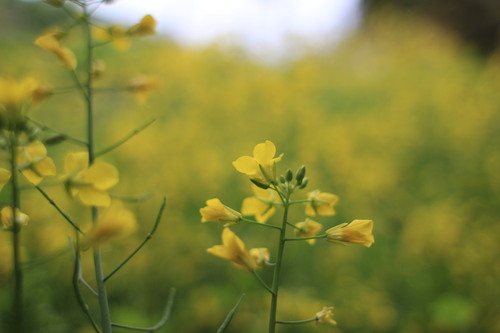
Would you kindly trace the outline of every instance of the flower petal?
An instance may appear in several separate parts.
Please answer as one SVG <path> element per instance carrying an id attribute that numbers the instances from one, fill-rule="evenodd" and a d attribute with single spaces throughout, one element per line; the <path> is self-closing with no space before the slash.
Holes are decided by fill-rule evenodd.
<path id="1" fill-rule="evenodd" d="M 249 175 L 253 175 L 258 173 L 259 171 L 258 163 L 251 157 L 247 156 L 242 156 L 232 163 L 236 170 L 242 173 Z"/>
<path id="2" fill-rule="evenodd" d="M 90 186 L 80 187 L 78 194 L 79 194 L 79 198 L 83 204 L 90 206 L 107 207 L 111 204 L 111 200 L 109 195 L 105 192 L 94 188 Z"/>
<path id="3" fill-rule="evenodd" d="M 93 186 L 100 190 L 106 190 L 112 187 L 117 184 L 119 180 L 118 171 L 114 166 L 108 163 L 102 162 L 96 162 L 90 166 L 88 170 L 86 170 L 83 179 L 93 184 Z"/>
<path id="4" fill-rule="evenodd" d="M 256 145 L 254 149 L 253 154 L 254 158 L 259 164 L 266 165 L 270 164 L 270 163 L 274 156 L 276 152 L 276 148 L 274 144 L 270 141 L 266 140 L 265 143 L 261 143 Z"/>

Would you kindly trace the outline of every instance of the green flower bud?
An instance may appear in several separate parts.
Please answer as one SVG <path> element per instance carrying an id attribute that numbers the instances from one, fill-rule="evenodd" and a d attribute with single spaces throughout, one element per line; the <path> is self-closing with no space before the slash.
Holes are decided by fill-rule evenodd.
<path id="1" fill-rule="evenodd" d="M 67 135 L 63 134 L 57 134 L 44 140 L 43 141 L 44 144 L 47 145 L 55 145 L 60 143 L 66 140 L 67 139 Z"/>
<path id="2" fill-rule="evenodd" d="M 285 177 L 286 176 L 280 175 L 280 183 L 285 184 L 287 181 Z"/>
<path id="3" fill-rule="evenodd" d="M 307 186 L 308 182 L 308 178 L 306 177 L 304 177 L 300 186 L 299 187 L 300 189 L 304 189 Z"/>
<path id="4" fill-rule="evenodd" d="M 266 184 L 262 183 L 255 179 L 250 178 L 250 181 L 255 185 L 260 188 L 264 189 L 268 189 L 269 188 L 269 184 Z"/>
<path id="5" fill-rule="evenodd" d="M 305 165 L 303 165 L 297 170 L 296 177 L 296 183 L 299 187 L 302 183 L 306 173 L 306 169 Z"/>
<path id="6" fill-rule="evenodd" d="M 286 179 L 289 183 L 293 178 L 293 173 L 291 169 L 288 169 L 285 174 Z"/>

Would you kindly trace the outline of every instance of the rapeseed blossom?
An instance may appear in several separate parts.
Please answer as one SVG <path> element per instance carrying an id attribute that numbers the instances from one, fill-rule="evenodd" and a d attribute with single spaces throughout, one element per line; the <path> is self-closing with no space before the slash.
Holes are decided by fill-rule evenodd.
<path id="1" fill-rule="evenodd" d="M 62 63 L 67 69 L 72 70 L 76 69 L 77 65 L 77 60 L 75 55 L 70 49 L 61 46 L 60 42 L 65 37 L 65 32 L 58 28 L 52 28 L 40 36 L 35 40 L 35 44 L 55 54 Z"/>
<path id="2" fill-rule="evenodd" d="M 47 150 L 41 141 L 34 141 L 28 145 L 18 148 L 17 159 L 17 163 L 21 172 L 26 178 L 30 182 L 35 185 L 37 185 L 42 181 L 44 176 L 51 176 L 56 175 L 56 167 L 52 159 L 47 156 Z"/>
<path id="3" fill-rule="evenodd" d="M 65 174 L 61 177 L 65 184 L 67 192 L 73 197 L 78 197 L 81 202 L 86 205 L 93 206 L 108 207 L 111 202 L 110 196 L 106 191 L 114 186 L 118 183 L 119 178 L 117 169 L 112 165 L 108 163 L 97 161 L 90 166 L 88 164 L 88 152 L 80 152 L 78 153 L 68 153 L 65 158 L 64 165 L 64 170 Z"/>
<path id="4" fill-rule="evenodd" d="M 225 225 L 239 222 L 242 217 L 240 213 L 222 204 L 220 200 L 216 198 L 205 201 L 207 206 L 200 209 L 200 213 L 202 217 L 201 222 L 216 222 L 225 224 Z"/>
<path id="5" fill-rule="evenodd" d="M 361 245 L 369 247 L 374 243 L 374 237 L 372 233 L 373 229 L 373 220 L 354 220 L 350 223 L 343 223 L 331 228 L 326 231 L 327 241 L 328 241 L 344 245 L 348 243 Z"/>
<path id="6" fill-rule="evenodd" d="M 249 255 L 253 258 L 258 268 L 262 268 L 265 263 L 269 263 L 270 261 L 270 254 L 268 249 L 266 248 L 253 248 L 249 250 Z"/>
<path id="7" fill-rule="evenodd" d="M 313 237 L 317 235 L 319 231 L 323 228 L 322 224 L 319 223 L 312 220 L 306 217 L 305 221 L 301 222 L 295 224 L 296 228 L 294 231 L 297 236 L 302 238 Z M 316 239 L 307 239 L 306 241 L 311 245 L 315 244 Z"/>
<path id="8" fill-rule="evenodd" d="M 319 215 L 324 216 L 330 216 L 335 215 L 334 206 L 338 201 L 338 197 L 333 194 L 319 191 L 318 189 L 307 194 L 307 199 L 311 201 L 306 204 L 306 215 L 313 216 Z"/>
<path id="9" fill-rule="evenodd" d="M 320 324 L 324 324 L 327 323 L 332 325 L 336 325 L 337 323 L 333 318 L 333 307 L 323 307 L 323 309 L 319 312 L 315 314 L 316 322 Z"/>
<path id="10" fill-rule="evenodd" d="M 253 157 L 249 156 L 244 156 L 240 157 L 232 163 L 236 170 L 249 176 L 251 181 L 259 187 L 266 188 L 270 186 L 270 184 L 276 182 L 276 163 L 282 159 L 283 153 L 277 157 L 274 157 L 276 153 L 276 148 L 273 142 L 267 140 L 263 143 L 260 143 L 255 146 L 253 152 Z"/>
<path id="11" fill-rule="evenodd" d="M 246 250 L 245 245 L 242 240 L 235 235 L 229 228 L 224 228 L 222 235 L 223 245 L 216 245 L 208 249 L 207 248 L 207 252 L 214 255 L 227 260 L 233 264 L 236 267 L 246 272 L 250 272 L 258 268 L 258 266 L 254 259 Z"/>
<path id="12" fill-rule="evenodd" d="M 13 211 L 12 207 L 8 206 L 6 206 L 1 209 L 0 214 L 0 219 L 5 230 L 6 229 L 11 229 L 13 224 Z M 15 212 L 16 218 L 16 224 L 23 226 L 27 225 L 29 220 L 29 216 L 22 212 L 18 209 L 16 208 Z"/>
<path id="13" fill-rule="evenodd" d="M 265 223 L 276 211 L 274 204 L 278 202 L 277 194 L 274 191 L 270 190 L 263 189 L 256 186 L 251 186 L 254 193 L 254 196 L 243 199 L 241 214 L 245 216 L 250 215 L 255 216 L 256 220 L 261 223 Z"/>

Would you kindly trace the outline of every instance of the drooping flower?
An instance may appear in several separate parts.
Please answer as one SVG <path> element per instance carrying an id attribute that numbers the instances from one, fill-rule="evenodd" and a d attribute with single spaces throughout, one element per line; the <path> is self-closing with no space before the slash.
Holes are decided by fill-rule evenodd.
<path id="1" fill-rule="evenodd" d="M 354 220 L 350 223 L 343 223 L 331 228 L 326 231 L 327 241 L 328 241 L 344 245 L 348 244 L 348 243 L 361 245 L 369 247 L 374 243 L 374 237 L 372 233 L 373 229 L 373 220 Z"/>
<path id="2" fill-rule="evenodd" d="M 5 185 L 9 181 L 11 174 L 12 173 L 8 170 L 3 168 L 0 168 L 0 190 L 2 190 Z"/>
<path id="3" fill-rule="evenodd" d="M 255 216 L 256 220 L 261 223 L 264 223 L 275 213 L 276 209 L 273 203 L 278 202 L 275 192 L 271 190 L 267 190 L 260 188 L 256 186 L 252 186 L 252 189 L 255 195 L 253 197 L 245 198 L 242 204 L 242 215 L 246 216 L 251 215 Z"/>
<path id="4" fill-rule="evenodd" d="M 81 202 L 86 205 L 93 206 L 108 207 L 111 202 L 110 196 L 106 191 L 114 186 L 118 183 L 119 178 L 117 169 L 113 165 L 104 162 L 96 161 L 89 167 L 88 152 L 80 152 L 78 153 L 68 153 L 65 158 L 64 165 L 64 170 L 65 174 L 61 177 L 64 182 L 68 193 L 73 197 L 78 197 Z"/>
<path id="5" fill-rule="evenodd" d="M 150 15 L 145 15 L 138 24 L 137 24 L 128 29 L 128 34 L 133 37 L 140 37 L 145 36 L 152 35 L 156 33 L 155 29 L 156 27 L 156 20 Z"/>
<path id="6" fill-rule="evenodd" d="M 61 29 L 57 28 L 52 28 L 40 36 L 35 40 L 35 44 L 55 54 L 62 63 L 67 69 L 72 70 L 76 69 L 77 65 L 77 61 L 74 53 L 69 49 L 65 47 L 61 46 L 60 41 L 64 38 L 65 34 Z"/>
<path id="7" fill-rule="evenodd" d="M 333 194 L 324 192 L 320 192 L 318 189 L 307 194 L 307 198 L 311 201 L 306 204 L 306 215 L 313 216 L 319 215 L 324 216 L 330 216 L 335 215 L 334 206 L 338 201 L 338 196 Z"/>
<path id="8" fill-rule="evenodd" d="M 251 181 L 259 187 L 267 188 L 271 183 L 275 182 L 276 176 L 276 163 L 280 161 L 283 155 L 282 154 L 275 158 L 276 150 L 275 144 L 267 140 L 263 143 L 260 143 L 255 146 L 253 152 L 253 157 L 245 156 L 240 157 L 232 163 L 236 170 L 249 176 Z"/>
<path id="9" fill-rule="evenodd" d="M 44 176 L 51 176 L 56 175 L 56 167 L 53 161 L 50 157 L 47 157 L 47 150 L 41 141 L 35 141 L 26 146 L 18 148 L 17 158 L 17 162 L 21 172 L 26 178 L 30 182 L 35 185 L 37 185 L 42 181 Z"/>
<path id="10" fill-rule="evenodd" d="M 299 229 L 294 229 L 295 234 L 299 237 L 304 238 L 316 236 L 321 229 L 323 228 L 322 224 L 319 223 L 312 220 L 306 217 L 305 221 L 297 223 L 294 225 Z M 309 239 L 305 241 L 312 245 L 315 243 L 316 239 Z"/>
<path id="11" fill-rule="evenodd" d="M 106 43 L 110 43 L 116 50 L 121 51 L 127 51 L 130 47 L 130 43 L 129 36 L 127 30 L 123 27 L 119 25 L 114 25 L 107 27 L 101 27 L 95 26 L 92 31 L 92 35 L 94 39 L 100 42 Z"/>
<path id="12" fill-rule="evenodd" d="M 145 103 L 147 98 L 153 89 L 158 88 L 161 84 L 159 79 L 152 77 L 140 76 L 130 80 L 128 83 L 128 87 L 134 95 L 139 103 Z"/>
<path id="13" fill-rule="evenodd" d="M 337 325 L 337 323 L 333 318 L 333 307 L 323 307 L 323 308 L 320 312 L 316 313 L 315 319 L 318 324 L 325 324 L 325 323 L 333 325 Z"/>
<path id="14" fill-rule="evenodd" d="M 137 225 L 136 219 L 133 213 L 129 210 L 125 208 L 121 202 L 113 202 L 99 217 L 98 221 L 95 225 L 85 236 L 82 246 L 85 249 L 93 245 L 105 242 L 112 238 L 121 237 L 131 234 L 136 229 Z"/>
<path id="15" fill-rule="evenodd" d="M 253 258 L 258 268 L 262 268 L 265 263 L 269 263 L 270 259 L 270 254 L 268 249 L 266 248 L 253 248 L 249 250 L 249 255 Z"/>
<path id="16" fill-rule="evenodd" d="M 50 95 L 49 89 L 40 85 L 34 78 L 26 78 L 20 81 L 16 81 L 11 79 L 6 79 L 0 78 L 0 127 L 6 127 L 11 130 L 15 128 L 20 128 L 26 123 L 26 112 L 31 104 L 36 104 Z"/>
<path id="17" fill-rule="evenodd" d="M 242 216 L 240 213 L 222 204 L 222 203 L 219 199 L 215 198 L 206 201 L 207 206 L 200 209 L 200 213 L 202 217 L 201 222 L 215 222 L 222 223 L 226 225 L 240 222 Z"/>
<path id="18" fill-rule="evenodd" d="M 214 255 L 227 260 L 231 262 L 234 266 L 246 272 L 250 272 L 256 269 L 257 265 L 254 259 L 250 255 L 247 251 L 245 245 L 242 240 L 235 235 L 229 228 L 224 228 L 222 235 L 222 245 L 216 245 L 212 247 L 207 249 L 207 252 Z"/>
<path id="19" fill-rule="evenodd" d="M 13 211 L 12 207 L 8 206 L 1 208 L 0 214 L 0 218 L 3 225 L 4 229 L 11 229 L 13 225 Z M 15 212 L 16 218 L 16 224 L 20 226 L 24 226 L 28 224 L 29 218 L 29 216 L 25 214 L 18 209 L 16 208 Z"/>

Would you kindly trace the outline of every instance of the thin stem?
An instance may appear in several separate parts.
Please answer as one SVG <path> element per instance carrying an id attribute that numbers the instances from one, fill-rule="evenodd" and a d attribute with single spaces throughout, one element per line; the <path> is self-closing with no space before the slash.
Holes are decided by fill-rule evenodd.
<path id="1" fill-rule="evenodd" d="M 274 268 L 273 280 L 272 285 L 271 305 L 270 309 L 269 326 L 269 333 L 274 333 L 276 324 L 276 317 L 278 301 L 279 281 L 281 270 L 283 254 L 284 254 L 286 229 L 287 225 L 288 214 L 289 204 L 288 205 L 289 200 L 288 196 L 285 197 L 279 190 L 275 185 L 274 190 L 278 193 L 283 203 L 284 210 L 283 215 L 282 226 L 280 231 L 278 253 L 277 252 L 276 264 Z"/>
<path id="2" fill-rule="evenodd" d="M 14 292 L 12 308 L 13 314 L 13 326 L 16 332 L 23 333 L 24 331 L 24 320 L 23 297 L 23 274 L 21 262 L 20 245 L 20 239 L 21 225 L 17 222 L 18 209 L 20 209 L 20 195 L 18 178 L 17 157 L 18 135 L 17 131 L 14 130 L 10 138 L 10 159 L 12 198 L 12 237 L 13 255 L 14 277 Z"/>
<path id="3" fill-rule="evenodd" d="M 327 237 L 327 235 L 325 234 L 321 235 L 307 237 L 289 238 L 285 238 L 284 241 L 300 241 L 314 239 L 322 239 Z"/>
<path id="4" fill-rule="evenodd" d="M 302 320 L 292 321 L 276 321 L 277 324 L 294 325 L 308 323 L 318 320 L 317 319 L 315 316 L 314 318 Z"/>
<path id="5" fill-rule="evenodd" d="M 114 144 L 96 153 L 95 156 L 96 157 L 103 155 L 115 149 L 123 144 L 152 124 L 157 119 L 152 119 L 144 124 L 137 128 L 126 136 Z"/>
<path id="6" fill-rule="evenodd" d="M 262 278 L 257 272 L 253 270 L 252 273 L 263 287 L 269 292 L 272 294 L 274 293 L 272 289 L 264 282 Z"/>
<path id="7" fill-rule="evenodd" d="M 247 223 L 258 225 L 264 227 L 276 229 L 281 230 L 281 227 L 274 225 L 270 224 L 262 223 L 255 221 L 244 218 L 241 218 L 241 220 Z"/>
<path id="8" fill-rule="evenodd" d="M 57 204 L 55 203 L 53 199 L 49 197 L 47 193 L 40 187 L 37 184 L 35 187 L 45 198 L 66 220 L 68 222 L 72 225 L 75 230 L 82 234 L 85 234 L 79 227 L 76 223 L 72 221 L 72 220 L 65 212 L 61 210 Z"/>
<path id="9" fill-rule="evenodd" d="M 105 277 L 103 281 L 105 282 L 106 281 L 110 278 L 124 266 L 131 258 L 137 254 L 146 243 L 151 239 L 155 232 L 161 220 L 162 215 L 166 204 L 166 198 L 164 197 L 156 218 L 155 222 L 152 229 L 138 247 L 120 264 L 110 273 Z"/>
<path id="10" fill-rule="evenodd" d="M 40 122 L 28 117 L 28 119 L 39 127 L 43 130 L 47 130 L 57 134 L 64 135 L 66 139 L 75 143 L 82 145 L 87 146 L 88 143 L 82 140 L 75 138 L 74 138 L 59 130 L 54 129 Z M 85 97 L 86 99 L 86 94 Z"/>
<path id="11" fill-rule="evenodd" d="M 140 331 L 154 332 L 158 330 L 164 326 L 168 321 L 170 317 L 171 310 L 172 308 L 176 290 L 173 288 L 171 288 L 169 294 L 167 301 L 167 303 L 164 310 L 163 315 L 159 322 L 154 326 L 147 328 L 130 326 L 116 323 L 115 323 L 110 324 L 114 327 L 117 327 L 131 330 Z"/>

